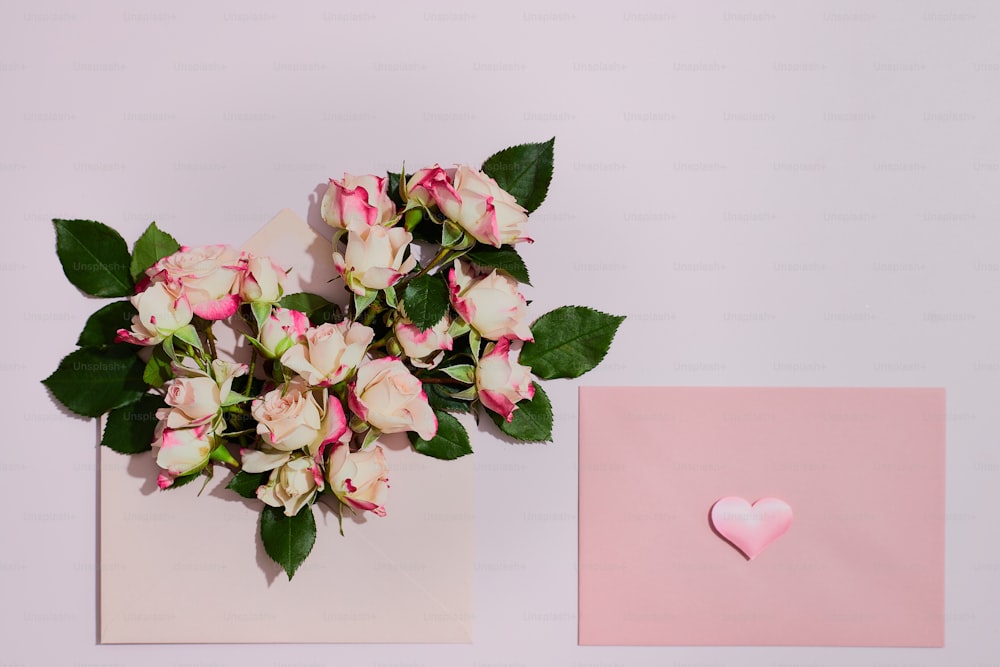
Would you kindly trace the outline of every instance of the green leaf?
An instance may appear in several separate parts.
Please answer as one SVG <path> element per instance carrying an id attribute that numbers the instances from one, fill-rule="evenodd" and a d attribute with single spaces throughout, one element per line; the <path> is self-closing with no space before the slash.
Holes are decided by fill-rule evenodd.
<path id="1" fill-rule="evenodd" d="M 362 295 L 354 294 L 354 305 L 355 319 L 360 319 L 361 314 L 377 299 L 380 290 L 369 289 Z"/>
<path id="2" fill-rule="evenodd" d="M 256 322 L 258 331 L 262 328 L 264 323 L 270 316 L 272 312 L 272 307 L 270 303 L 258 302 L 254 302 L 249 305 Z"/>
<path id="3" fill-rule="evenodd" d="M 57 251 L 64 273 L 70 282 L 85 293 L 92 296 L 105 297 L 130 296 L 134 290 L 129 268 L 131 260 L 125 240 L 112 228 L 99 222 L 87 220 L 68 220 L 54 219 L 57 236 Z"/>
<path id="4" fill-rule="evenodd" d="M 173 490 L 184 486 L 200 478 L 205 477 L 202 473 L 204 469 L 200 469 L 196 471 L 186 475 L 176 477 L 171 485 L 163 490 Z"/>
<path id="5" fill-rule="evenodd" d="M 143 381 L 150 386 L 158 388 L 161 387 L 174 376 L 170 358 L 161 346 L 155 346 L 151 356 L 145 366 L 143 373 Z"/>
<path id="6" fill-rule="evenodd" d="M 134 244 L 130 265 L 130 273 L 133 280 L 139 280 L 142 275 L 160 259 L 176 252 L 180 249 L 180 244 L 169 234 L 160 230 L 153 221 Z"/>
<path id="7" fill-rule="evenodd" d="M 415 432 L 409 432 L 408 437 L 415 450 L 427 456 L 445 460 L 452 460 L 473 453 L 467 431 L 461 423 L 454 417 L 446 412 L 435 410 L 438 422 L 438 432 L 430 441 L 421 439 Z"/>
<path id="8" fill-rule="evenodd" d="M 366 434 L 361 445 L 360 449 L 365 450 L 369 448 L 369 446 L 376 442 L 383 432 L 375 427 L 371 427 Z"/>
<path id="9" fill-rule="evenodd" d="M 131 325 L 131 319 L 138 312 L 129 301 L 123 300 L 108 304 L 98 310 L 89 317 L 77 341 L 77 345 L 83 347 L 101 347 L 115 344 L 116 332 L 122 328 L 129 329 Z"/>
<path id="10" fill-rule="evenodd" d="M 469 413 L 471 409 L 469 402 L 454 399 L 445 385 L 433 383 L 424 383 L 423 386 L 424 391 L 427 396 L 429 405 L 436 410 Z"/>
<path id="11" fill-rule="evenodd" d="M 312 506 L 302 507 L 294 517 L 285 516 L 283 509 L 266 506 L 262 510 L 260 524 L 260 533 L 264 548 L 269 557 L 283 567 L 290 581 L 296 571 L 312 550 L 315 541 L 316 529 Z"/>
<path id="12" fill-rule="evenodd" d="M 121 454 L 134 454 L 150 450 L 158 420 L 155 413 L 158 409 L 166 407 L 162 397 L 156 394 L 145 394 L 137 402 L 112 410 L 108 416 L 101 444 Z"/>
<path id="13" fill-rule="evenodd" d="M 554 152 L 554 137 L 547 142 L 525 144 L 504 149 L 490 157 L 484 162 L 482 169 L 486 174 L 495 179 L 498 185 L 512 195 L 530 213 L 539 207 L 545 199 L 552 176 Z"/>
<path id="14" fill-rule="evenodd" d="M 465 233 L 462 228 L 450 221 L 446 220 L 442 226 L 441 245 L 451 248 L 459 245 L 465 238 Z"/>
<path id="15" fill-rule="evenodd" d="M 465 258 L 482 267 L 496 268 L 508 274 L 520 283 L 530 284 L 530 276 L 522 258 L 512 246 L 506 245 L 496 248 L 483 244 L 477 244 L 477 246 L 467 253 Z"/>
<path id="16" fill-rule="evenodd" d="M 471 386 L 452 394 L 453 399 L 465 401 L 471 401 L 476 399 L 478 395 L 478 390 L 476 386 Z"/>
<path id="17" fill-rule="evenodd" d="M 186 343 L 192 347 L 199 350 L 204 350 L 197 330 L 192 324 L 188 324 L 174 331 L 173 337 Z"/>
<path id="18" fill-rule="evenodd" d="M 575 378 L 592 369 L 606 356 L 617 330 L 626 317 L 611 315 L 585 307 L 575 306 L 564 306 L 547 313 L 534 322 L 531 327 L 534 343 L 524 343 L 519 359 L 519 363 L 531 367 L 533 373 L 542 379 L 565 378 Z"/>
<path id="19" fill-rule="evenodd" d="M 131 347 L 121 347 L 104 348 L 83 347 L 63 358 L 58 367 L 43 383 L 63 405 L 75 413 L 89 417 L 98 417 L 110 410 L 136 402 L 146 393 L 147 386 L 142 379 L 144 366 Z"/>
<path id="20" fill-rule="evenodd" d="M 449 308 L 449 289 L 439 276 L 425 274 L 409 282 L 406 287 L 403 296 L 403 308 L 408 319 L 421 330 L 425 330 L 437 324 L 446 314 Z"/>
<path id="21" fill-rule="evenodd" d="M 474 359 L 478 362 L 480 351 L 480 347 L 482 339 L 480 333 L 475 329 L 470 329 L 468 340 L 470 351 Z"/>
<path id="22" fill-rule="evenodd" d="M 257 473 L 252 473 L 240 470 L 233 478 L 226 487 L 226 488 L 235 492 L 245 498 L 257 498 L 256 493 L 258 488 L 267 483 L 270 473 L 269 471 Z"/>
<path id="23" fill-rule="evenodd" d="M 387 193 L 400 211 L 405 207 L 400 190 L 400 185 L 401 173 L 395 173 L 388 170 L 387 175 L 388 180 L 387 187 Z"/>
<path id="24" fill-rule="evenodd" d="M 302 312 L 307 315 L 313 325 L 317 325 L 329 322 L 337 323 L 343 319 L 343 314 L 339 305 L 330 302 L 323 297 L 315 294 L 302 292 L 286 295 L 277 303 L 281 307 Z"/>
<path id="25" fill-rule="evenodd" d="M 511 422 L 507 422 L 503 417 L 492 411 L 486 410 L 489 416 L 502 432 L 518 440 L 534 442 L 552 441 L 553 412 L 550 400 L 537 381 L 534 385 L 535 391 L 532 401 L 522 400 L 516 404 L 517 408 L 513 413 Z"/>
<path id="26" fill-rule="evenodd" d="M 475 379 L 475 367 L 467 364 L 462 364 L 437 369 L 450 377 L 466 384 L 472 384 Z"/>

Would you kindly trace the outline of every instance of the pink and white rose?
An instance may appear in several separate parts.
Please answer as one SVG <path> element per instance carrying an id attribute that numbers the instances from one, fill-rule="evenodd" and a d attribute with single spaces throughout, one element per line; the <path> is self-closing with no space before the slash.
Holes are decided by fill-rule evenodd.
<path id="1" fill-rule="evenodd" d="M 514 412 L 517 408 L 516 403 L 524 399 L 529 400 L 533 398 L 535 390 L 531 377 L 530 368 L 519 364 L 510 350 L 511 342 L 510 338 L 502 338 L 494 345 L 488 349 L 477 365 L 475 379 L 479 398 L 485 407 L 502 416 L 508 423 L 512 421 Z"/>
<path id="2" fill-rule="evenodd" d="M 382 448 L 378 445 L 366 450 L 350 452 L 347 444 L 339 443 L 331 452 L 327 465 L 327 477 L 332 491 L 342 502 L 357 509 L 370 511 L 379 516 L 385 516 L 386 512 L 384 507 L 389 487 L 388 469 Z"/>
<path id="3" fill-rule="evenodd" d="M 431 187 L 430 192 L 442 213 L 463 228 L 478 241 L 498 247 L 504 244 L 511 244 L 532 240 L 525 235 L 524 228 L 528 219 L 527 210 L 519 204 L 513 196 L 498 185 L 495 180 L 484 173 L 459 164 L 452 178 L 452 186 L 434 183 Z"/>
<path id="4" fill-rule="evenodd" d="M 156 463 L 165 471 L 158 476 L 158 485 L 162 490 L 172 485 L 176 477 L 193 473 L 206 465 L 211 453 L 218 443 L 214 434 L 207 423 L 187 428 L 171 428 L 164 426 L 167 420 L 162 420 L 157 429 L 157 437 L 153 444 L 156 451 Z M 158 417 L 161 411 L 157 411 Z"/>
<path id="5" fill-rule="evenodd" d="M 170 381 L 167 387 L 165 402 L 179 411 L 191 421 L 196 422 L 212 417 L 217 414 L 221 406 L 219 387 L 215 380 L 209 377 L 178 377 Z"/>
<path id="6" fill-rule="evenodd" d="M 407 357 L 414 366 L 422 368 L 435 368 L 443 358 L 445 349 L 449 351 L 453 349 L 453 338 L 448 331 L 451 325 L 451 319 L 446 315 L 443 319 L 429 329 L 422 330 L 407 319 L 401 317 L 396 323 L 394 329 L 395 335 Z"/>
<path id="7" fill-rule="evenodd" d="M 224 319 L 233 315 L 240 304 L 239 291 L 240 281 L 245 267 L 240 264 L 240 253 L 228 245 L 209 245 L 194 247 L 182 246 L 179 251 L 156 262 L 146 273 L 153 284 L 160 282 L 179 283 L 188 299 L 195 314 L 205 319 L 214 320 Z"/>
<path id="8" fill-rule="evenodd" d="M 395 205 L 387 192 L 388 182 L 386 178 L 373 175 L 356 176 L 345 173 L 343 180 L 330 179 L 328 188 L 323 198 L 321 206 L 321 216 L 330 226 L 359 233 L 368 227 L 382 225 L 390 221 L 396 214 Z"/>
<path id="9" fill-rule="evenodd" d="M 295 516 L 299 510 L 308 505 L 324 487 L 324 478 L 318 462 L 307 456 L 297 456 L 274 468 L 266 484 L 258 487 L 256 496 L 268 506 L 283 508 L 285 516 Z"/>
<path id="10" fill-rule="evenodd" d="M 494 270 L 487 274 L 476 274 L 469 263 L 458 260 L 449 272 L 449 282 L 452 303 L 461 317 L 480 333 L 483 338 L 497 340 L 506 337 L 532 342 L 533 338 L 527 319 L 527 303 L 518 290 L 518 284 L 513 278 Z"/>
<path id="11" fill-rule="evenodd" d="M 359 368 L 348 395 L 349 406 L 356 415 L 384 433 L 415 431 L 424 440 L 431 440 L 437 432 L 437 418 L 429 404 L 421 383 L 397 357 L 384 357 L 363 363 Z"/>
<path id="12" fill-rule="evenodd" d="M 304 341 L 288 349 L 281 357 L 281 363 L 301 376 L 311 385 L 327 386 L 335 384 L 345 379 L 361 362 L 374 336 L 374 330 L 360 323 L 345 321 L 336 324 L 328 323 L 305 330 Z"/>
<path id="13" fill-rule="evenodd" d="M 313 456 L 324 446 L 341 437 L 347 431 L 347 421 L 339 399 L 323 390 L 311 390 L 301 382 L 294 381 L 267 392 L 263 397 L 252 401 L 251 413 L 258 422 L 257 431 L 267 446 L 274 449 L 288 452 L 304 448 Z"/>
<path id="14" fill-rule="evenodd" d="M 284 295 L 284 283 L 286 276 L 285 270 L 267 256 L 243 255 L 246 269 L 242 276 L 239 291 L 240 298 L 246 302 L 275 303 Z"/>
<path id="15" fill-rule="evenodd" d="M 389 228 L 376 225 L 365 229 L 360 232 L 349 231 L 345 253 L 334 252 L 333 259 L 335 267 L 349 288 L 356 294 L 363 295 L 370 289 L 381 290 L 388 288 L 397 282 L 415 266 L 417 260 L 412 255 L 404 260 L 404 256 L 413 238 L 412 234 L 401 227 Z"/>
<path id="16" fill-rule="evenodd" d="M 438 165 L 433 166 L 435 167 L 422 169 L 413 174 L 408 181 L 406 188 L 408 201 L 415 201 L 425 206 L 438 205 L 440 209 L 442 201 L 447 208 L 462 201 L 453 187 L 449 173 Z"/>
<path id="17" fill-rule="evenodd" d="M 147 346 L 156 345 L 190 323 L 193 316 L 193 310 L 186 294 L 178 283 L 156 283 L 145 290 L 131 297 L 130 301 L 139 313 L 132 318 L 132 330 L 121 329 L 117 331 L 117 341 Z"/>
<path id="18" fill-rule="evenodd" d="M 290 348 L 304 340 L 304 336 L 310 324 L 307 316 L 303 312 L 282 308 L 275 308 L 263 324 L 258 337 L 259 345 L 258 349 L 267 357 L 272 359 L 279 358 Z"/>
<path id="19" fill-rule="evenodd" d="M 216 359 L 212 361 L 211 376 L 200 370 L 174 364 L 173 369 L 176 377 L 169 382 L 164 401 L 192 423 L 199 423 L 216 415 L 225 401 L 229 398 L 235 378 L 246 375 L 249 369 L 246 365 Z"/>

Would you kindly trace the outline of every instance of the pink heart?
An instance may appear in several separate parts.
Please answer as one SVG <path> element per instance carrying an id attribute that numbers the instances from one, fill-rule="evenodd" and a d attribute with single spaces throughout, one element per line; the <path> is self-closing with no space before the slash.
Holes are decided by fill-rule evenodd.
<path id="1" fill-rule="evenodd" d="M 710 514 L 711 522 L 718 534 L 737 548 L 751 561 L 786 532 L 792 523 L 793 515 L 791 507 L 783 500 L 771 497 L 761 498 L 751 505 L 747 500 L 739 497 L 724 497 L 713 503 Z"/>

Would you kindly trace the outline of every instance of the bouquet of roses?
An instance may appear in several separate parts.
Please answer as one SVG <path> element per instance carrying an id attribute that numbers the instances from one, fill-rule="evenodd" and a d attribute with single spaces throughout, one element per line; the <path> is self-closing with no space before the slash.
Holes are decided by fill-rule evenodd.
<path id="1" fill-rule="evenodd" d="M 152 223 L 129 250 L 122 236 L 101 222 L 55 219 L 58 255 L 67 278 L 84 293 L 97 297 L 128 297 L 103 306 L 88 319 L 74 350 L 44 382 L 65 407 L 88 418 L 107 415 L 102 444 L 125 455 L 154 450 L 160 489 L 174 489 L 199 479 L 207 481 L 221 465 L 232 475 L 226 487 L 244 497 L 262 500 L 260 531 L 265 550 L 291 577 L 313 548 L 316 530 L 312 507 L 321 497 L 337 507 L 384 516 L 389 473 L 379 439 L 384 434 L 407 432 L 415 451 L 444 460 L 472 453 L 468 433 L 453 413 L 486 413 L 505 435 L 524 441 L 551 440 L 552 405 L 534 378 L 577 378 L 603 360 L 622 318 L 581 307 L 561 307 L 530 323 L 519 283 L 529 283 L 528 270 L 514 246 L 527 240 L 527 216 L 543 202 L 551 179 L 554 141 L 507 148 L 488 159 L 479 170 L 465 166 L 331 179 L 322 203 L 322 218 L 335 229 L 327 279 L 342 279 L 348 295 L 346 310 L 313 293 L 285 294 L 287 270 L 270 259 L 220 245 L 186 248 Z M 239 360 L 220 355 L 214 326 L 221 321 L 234 329 L 250 357 Z"/>

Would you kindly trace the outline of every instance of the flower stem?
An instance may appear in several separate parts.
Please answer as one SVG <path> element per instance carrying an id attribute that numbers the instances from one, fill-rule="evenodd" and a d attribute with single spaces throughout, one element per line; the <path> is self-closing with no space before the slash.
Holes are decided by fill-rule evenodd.
<path id="1" fill-rule="evenodd" d="M 206 340 L 208 348 L 213 360 L 217 359 L 218 357 L 216 349 L 216 339 L 214 334 L 211 323 L 205 331 Z"/>
<path id="2" fill-rule="evenodd" d="M 451 378 L 435 378 L 419 377 L 418 378 L 422 383 L 446 385 L 463 386 L 463 387 L 468 386 L 468 384 Z"/>
<path id="3" fill-rule="evenodd" d="M 252 345 L 252 351 L 249 366 L 248 377 L 243 394 L 249 395 L 254 377 L 256 361 L 258 352 L 256 347 Z"/>

